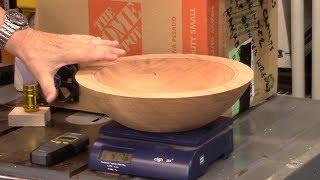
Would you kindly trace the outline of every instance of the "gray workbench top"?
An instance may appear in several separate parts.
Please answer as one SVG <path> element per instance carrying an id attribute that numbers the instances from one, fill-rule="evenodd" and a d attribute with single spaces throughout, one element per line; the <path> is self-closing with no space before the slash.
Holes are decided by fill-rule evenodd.
<path id="1" fill-rule="evenodd" d="M 204 180 L 218 180 L 241 179 L 246 180 L 255 179 L 259 180 L 264 179 L 272 180 L 279 179 L 320 179 L 320 118 L 320 101 L 315 101 L 308 99 L 299 99 L 286 96 L 277 96 L 263 104 L 244 113 L 235 119 L 234 128 L 234 136 L 235 150 L 228 159 L 220 160 L 211 166 L 207 173 L 199 179 Z M 87 170 L 78 175 L 81 179 L 94 178 L 102 179 L 101 175 L 97 175 Z"/>
<path id="2" fill-rule="evenodd" d="M 252 179 L 318 179 L 320 178 L 320 171 L 319 167 L 320 161 L 319 155 L 320 151 L 320 101 L 315 101 L 304 99 L 299 99 L 283 96 L 278 96 L 260 106 L 253 109 L 243 114 L 235 120 L 234 129 L 235 150 L 228 160 L 222 160 L 213 165 L 203 179 L 232 179 L 236 178 L 245 180 Z"/>
<path id="3" fill-rule="evenodd" d="M 216 179 L 220 180 L 237 179 L 316 179 L 320 179 L 320 169 L 318 168 L 320 164 L 320 101 L 315 101 L 307 99 L 298 99 L 286 96 L 277 96 L 263 104 L 244 113 L 235 119 L 234 126 L 234 137 L 235 149 L 229 158 L 220 160 L 211 166 L 207 173 L 199 179 L 206 180 Z M 32 149 L 42 142 L 71 128 L 89 134 L 92 142 L 97 136 L 99 125 L 88 127 L 70 125 L 70 128 L 66 127 L 65 117 L 72 112 L 61 111 L 54 114 L 53 118 L 57 123 L 55 126 L 47 128 L 39 128 L 35 129 L 27 128 L 21 128 L 8 131 L 0 135 L 0 143 L 5 146 L 0 146 L 0 174 L 30 178 L 57 179 L 67 178 L 78 179 L 128 179 L 133 177 L 121 176 L 113 176 L 103 173 L 98 173 L 87 170 L 85 165 L 87 154 L 83 154 L 78 157 L 74 158 L 50 168 L 41 168 L 29 164 L 28 155 Z M 2 111 L 0 115 L 0 134 L 2 130 L 7 130 L 4 119 L 6 111 Z M 3 101 L 4 94 L 0 92 L 0 100 Z"/>

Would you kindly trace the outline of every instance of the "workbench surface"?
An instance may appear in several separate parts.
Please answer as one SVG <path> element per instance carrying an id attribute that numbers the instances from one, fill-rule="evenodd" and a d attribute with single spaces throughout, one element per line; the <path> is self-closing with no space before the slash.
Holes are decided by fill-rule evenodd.
<path id="1" fill-rule="evenodd" d="M 208 172 L 199 179 L 206 180 L 217 179 L 221 180 L 236 179 L 319 179 L 320 175 L 320 155 L 320 101 L 315 101 L 307 99 L 298 99 L 286 96 L 278 96 L 271 99 L 265 103 L 244 113 L 235 119 L 234 126 L 234 136 L 235 150 L 228 159 L 220 160 L 211 166 Z M 7 115 L 11 109 L 0 105 L 0 175 L 13 177 L 19 177 L 29 179 L 90 179 L 142 179 L 131 177 L 92 172 L 88 170 L 86 164 L 88 156 L 87 151 L 81 154 L 64 162 L 49 168 L 44 168 L 30 164 L 29 153 L 39 145 L 39 144 L 68 131 L 84 133 L 88 135 L 92 144 L 98 135 L 98 131 L 102 124 L 88 125 L 76 125 L 68 123 L 65 119 L 76 111 L 62 110 L 55 110 L 52 117 L 53 124 L 46 128 L 13 128 L 7 127 Z M 5 104 L 9 102 L 14 105 L 15 99 L 19 98 L 18 94 L 12 90 L 12 86 L 0 87 L 0 100 L 1 104 Z"/>

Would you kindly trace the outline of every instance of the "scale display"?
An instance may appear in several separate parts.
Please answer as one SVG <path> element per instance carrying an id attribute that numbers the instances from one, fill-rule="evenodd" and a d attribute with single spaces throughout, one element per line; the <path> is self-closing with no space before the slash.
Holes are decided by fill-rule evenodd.
<path id="1" fill-rule="evenodd" d="M 111 161 L 115 162 L 124 163 L 130 164 L 132 159 L 132 155 L 127 153 L 123 153 L 110 151 L 103 151 L 101 155 L 100 159 L 104 161 Z"/>

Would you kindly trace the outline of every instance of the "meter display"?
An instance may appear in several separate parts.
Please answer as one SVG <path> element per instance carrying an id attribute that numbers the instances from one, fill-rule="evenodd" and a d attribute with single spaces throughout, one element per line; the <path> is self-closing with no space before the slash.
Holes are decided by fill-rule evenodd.
<path id="1" fill-rule="evenodd" d="M 56 139 L 56 140 L 65 141 L 71 142 L 76 140 L 79 138 L 68 136 L 61 136 Z"/>

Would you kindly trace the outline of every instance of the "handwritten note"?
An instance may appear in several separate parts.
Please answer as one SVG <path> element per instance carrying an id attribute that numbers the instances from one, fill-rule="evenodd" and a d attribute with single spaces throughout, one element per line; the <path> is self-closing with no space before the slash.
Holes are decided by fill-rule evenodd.
<path id="1" fill-rule="evenodd" d="M 272 74 L 271 74 L 266 71 L 264 56 L 261 54 L 276 51 L 275 44 L 273 37 L 271 25 L 270 20 L 270 10 L 276 7 L 278 1 L 274 0 L 230 0 L 225 3 L 227 3 L 227 7 L 225 13 L 224 13 L 228 27 L 229 33 L 230 31 L 229 37 L 233 42 L 235 47 L 238 47 L 244 40 L 248 39 L 252 39 L 252 50 L 255 60 L 255 66 L 258 70 L 261 78 L 265 83 L 265 92 L 271 91 L 274 86 L 274 81 L 275 79 Z"/>

